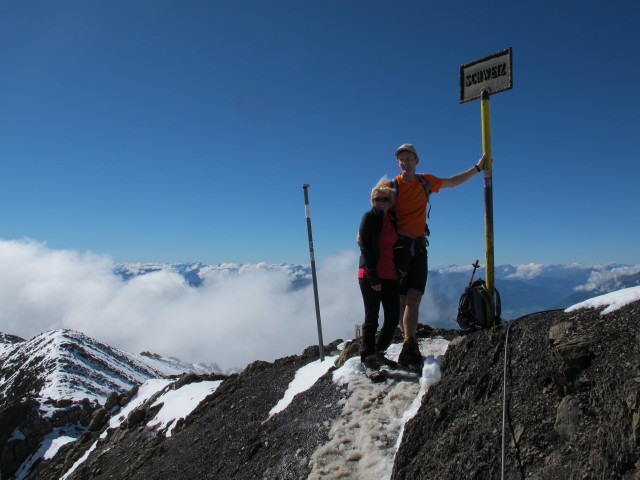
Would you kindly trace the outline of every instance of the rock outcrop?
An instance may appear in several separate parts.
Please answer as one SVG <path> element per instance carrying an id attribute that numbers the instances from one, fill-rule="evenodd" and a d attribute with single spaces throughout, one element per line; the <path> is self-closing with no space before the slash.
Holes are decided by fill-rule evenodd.
<path id="1" fill-rule="evenodd" d="M 425 395 L 418 415 L 408 424 L 394 467 L 393 479 L 501 479 L 504 441 L 504 479 L 637 479 L 640 475 L 640 302 L 603 316 L 593 308 L 570 313 L 559 311 L 536 314 L 461 338 L 451 343 L 441 364 L 442 380 Z M 506 378 L 506 403 L 502 400 Z M 503 413 L 506 421 L 503 438 Z"/>

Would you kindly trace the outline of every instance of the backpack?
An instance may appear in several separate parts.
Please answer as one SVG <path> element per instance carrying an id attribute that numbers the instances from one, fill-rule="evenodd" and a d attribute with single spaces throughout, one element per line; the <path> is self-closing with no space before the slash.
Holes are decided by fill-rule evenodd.
<path id="1" fill-rule="evenodd" d="M 464 292 L 460 298 L 458 311 L 458 315 L 456 320 L 461 330 L 469 331 L 475 331 L 501 323 L 501 305 L 500 296 L 498 290 L 494 288 L 495 298 L 495 303 L 491 307 L 491 299 L 484 280 L 478 279 L 466 287 Z M 493 314 L 493 319 L 487 319 L 487 310 Z"/>
<path id="2" fill-rule="evenodd" d="M 427 182 L 422 175 L 417 173 L 415 174 L 418 178 L 425 191 L 426 197 L 426 203 L 428 207 L 427 209 L 427 213 L 426 217 L 429 218 L 430 214 L 431 207 L 430 200 L 430 195 L 431 191 Z M 398 197 L 399 189 L 399 183 L 396 176 L 392 181 L 392 186 L 396 192 L 396 198 Z M 425 225 L 425 234 L 427 237 L 430 233 L 427 225 Z"/>

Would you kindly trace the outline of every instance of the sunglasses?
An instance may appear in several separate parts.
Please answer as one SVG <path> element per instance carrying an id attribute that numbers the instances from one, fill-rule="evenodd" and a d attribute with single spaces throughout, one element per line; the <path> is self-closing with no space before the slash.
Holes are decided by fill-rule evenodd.
<path id="1" fill-rule="evenodd" d="M 388 197 L 374 197 L 373 201 L 376 202 L 382 202 L 386 203 L 390 202 L 390 198 Z"/>

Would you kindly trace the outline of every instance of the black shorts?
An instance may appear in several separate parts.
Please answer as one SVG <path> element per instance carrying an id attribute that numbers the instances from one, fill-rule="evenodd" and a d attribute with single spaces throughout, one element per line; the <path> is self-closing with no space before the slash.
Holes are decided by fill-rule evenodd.
<path id="1" fill-rule="evenodd" d="M 426 287 L 428 272 L 428 256 L 425 248 L 424 254 L 415 255 L 411 257 L 409 264 L 408 272 L 405 279 L 401 282 L 400 291 L 400 295 L 406 295 L 409 289 L 414 288 L 424 294 Z"/>

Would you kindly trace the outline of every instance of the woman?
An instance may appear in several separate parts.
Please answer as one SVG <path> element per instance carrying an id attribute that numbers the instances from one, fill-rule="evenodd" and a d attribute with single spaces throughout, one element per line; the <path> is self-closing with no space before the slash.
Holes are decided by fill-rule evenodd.
<path id="1" fill-rule="evenodd" d="M 361 252 L 358 276 L 364 304 L 365 316 L 362 332 L 361 359 L 366 368 L 378 369 L 382 364 L 395 365 L 392 361 L 385 358 L 384 353 L 390 344 L 399 320 L 399 283 L 393 257 L 393 248 L 397 240 L 396 221 L 392 209 L 395 202 L 395 190 L 382 181 L 372 189 L 370 200 L 373 208 L 363 215 L 359 231 L 359 244 Z M 384 315 L 383 325 L 376 342 L 380 304 L 382 304 Z"/>

